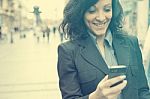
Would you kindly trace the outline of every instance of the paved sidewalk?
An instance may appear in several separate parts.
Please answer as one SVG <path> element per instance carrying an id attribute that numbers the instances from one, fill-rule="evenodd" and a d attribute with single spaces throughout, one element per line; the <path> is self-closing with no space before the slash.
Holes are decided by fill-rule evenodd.
<path id="1" fill-rule="evenodd" d="M 15 35 L 14 38 L 14 44 L 7 43 L 5 44 L 0 44 L 0 54 L 1 52 L 0 59 L 0 99 L 61 99 L 60 96 L 60 92 L 58 86 L 58 77 L 56 68 L 57 60 L 57 47 L 60 41 L 58 35 L 54 36 L 55 35 L 51 35 L 49 45 L 46 41 L 42 41 L 38 44 L 33 36 L 32 31 L 30 31 L 25 39 L 20 39 L 19 36 Z"/>

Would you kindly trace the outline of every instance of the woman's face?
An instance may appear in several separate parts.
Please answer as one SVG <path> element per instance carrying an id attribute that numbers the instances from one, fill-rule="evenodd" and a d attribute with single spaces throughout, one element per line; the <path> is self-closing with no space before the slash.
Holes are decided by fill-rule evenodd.
<path id="1" fill-rule="evenodd" d="M 84 18 L 85 23 L 90 30 L 91 31 L 95 34 L 93 35 L 100 36 L 101 36 L 105 34 L 106 32 L 112 17 L 112 0 L 98 0 L 98 2 L 94 5 L 89 8 L 86 12 Z"/>

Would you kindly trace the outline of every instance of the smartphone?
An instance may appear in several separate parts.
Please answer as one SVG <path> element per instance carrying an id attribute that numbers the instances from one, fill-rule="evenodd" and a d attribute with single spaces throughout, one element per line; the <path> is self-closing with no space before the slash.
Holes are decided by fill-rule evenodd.
<path id="1" fill-rule="evenodd" d="M 122 75 L 126 75 L 127 70 L 127 66 L 123 65 L 119 65 L 117 66 L 112 66 L 109 68 L 109 72 L 108 77 L 110 79 L 114 77 L 121 76 Z M 115 84 L 110 87 L 112 87 L 117 85 L 121 83 L 123 81 L 119 81 L 121 82 L 118 82 Z"/>

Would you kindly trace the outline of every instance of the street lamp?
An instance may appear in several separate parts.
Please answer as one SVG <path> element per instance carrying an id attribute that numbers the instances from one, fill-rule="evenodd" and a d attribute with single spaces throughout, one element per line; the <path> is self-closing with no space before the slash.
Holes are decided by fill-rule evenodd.
<path id="1" fill-rule="evenodd" d="M 34 8 L 34 12 L 33 10 L 32 14 L 33 12 L 36 18 L 36 19 L 35 23 L 37 27 L 40 23 L 41 24 L 40 12 L 41 13 L 43 12 L 39 11 L 39 7 L 37 6 L 32 7 Z"/>
<path id="2" fill-rule="evenodd" d="M 34 27 L 34 31 L 37 29 L 35 28 L 41 25 L 41 22 L 40 13 L 42 13 L 39 9 L 39 7 L 38 6 L 34 6 L 33 9 L 34 9 L 33 12 L 30 13 L 33 13 L 35 16 L 35 20 Z M 33 34 L 36 35 L 36 33 Z"/>

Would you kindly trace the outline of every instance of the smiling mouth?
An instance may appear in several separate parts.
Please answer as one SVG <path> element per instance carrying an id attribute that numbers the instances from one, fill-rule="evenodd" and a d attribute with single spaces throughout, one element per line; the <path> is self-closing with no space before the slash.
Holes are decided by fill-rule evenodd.
<path id="1" fill-rule="evenodd" d="M 102 22 L 104 23 L 92 23 L 93 25 L 100 29 L 102 29 L 106 27 L 107 22 Z"/>

